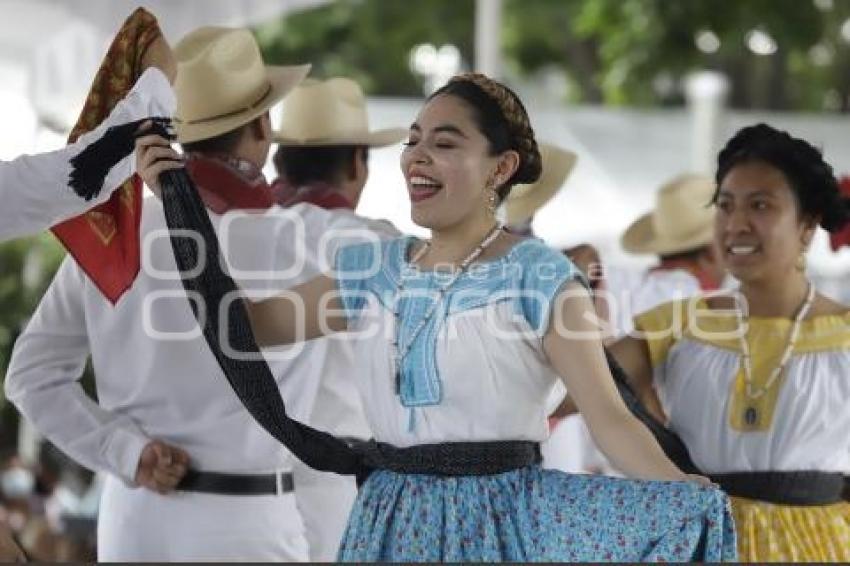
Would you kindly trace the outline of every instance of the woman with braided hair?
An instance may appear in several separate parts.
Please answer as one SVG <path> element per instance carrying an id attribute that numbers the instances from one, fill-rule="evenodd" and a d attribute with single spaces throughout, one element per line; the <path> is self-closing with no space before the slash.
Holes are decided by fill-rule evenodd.
<path id="1" fill-rule="evenodd" d="M 719 154 L 717 175 L 715 239 L 731 274 L 741 283 L 735 296 L 712 296 L 665 304 L 635 318 L 640 337 L 628 337 L 611 349 L 642 397 L 659 395 L 670 428 L 683 440 L 695 464 L 732 496 L 740 559 L 747 561 L 850 561 L 850 503 L 841 500 L 850 468 L 850 309 L 818 293 L 805 271 L 806 253 L 818 224 L 832 234 L 850 222 L 850 199 L 842 197 L 831 167 L 813 145 L 762 123 L 740 130 Z"/>
<path id="2" fill-rule="evenodd" d="M 507 234 L 496 219 L 496 209 L 515 183 L 533 183 L 541 173 L 540 156 L 526 110 L 513 91 L 481 74 L 458 75 L 429 98 L 413 123 L 401 159 L 414 222 L 431 230 L 427 242 L 411 237 L 345 246 L 338 253 L 334 269 L 277 297 L 246 305 L 254 335 L 261 346 L 287 344 L 344 330 L 352 331 L 367 354 L 365 367 L 351 368 L 376 440 L 363 450 L 368 468 L 339 551 L 340 559 L 350 561 L 549 561 L 734 560 L 734 532 L 725 496 L 703 477 L 685 475 L 667 459 L 650 433 L 626 409 L 612 380 L 597 331 L 586 316 L 593 308 L 582 274 L 561 254 L 536 239 Z M 573 475 L 540 468 L 539 444 L 547 435 L 546 400 L 557 379 L 564 379 L 598 443 L 616 465 L 636 480 Z M 295 435 L 277 435 L 293 445 L 306 435 L 303 428 Z M 239 394 L 249 408 L 257 394 Z"/>

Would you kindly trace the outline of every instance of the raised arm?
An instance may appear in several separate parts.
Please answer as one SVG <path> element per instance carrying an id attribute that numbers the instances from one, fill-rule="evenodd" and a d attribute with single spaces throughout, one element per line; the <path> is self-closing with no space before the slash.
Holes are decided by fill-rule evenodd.
<path id="1" fill-rule="evenodd" d="M 247 312 L 256 341 L 260 347 L 292 344 L 346 330 L 347 322 L 337 290 L 335 280 L 325 275 L 321 275 L 311 280 L 292 288 L 275 297 L 255 302 L 245 300 Z"/>
<path id="2" fill-rule="evenodd" d="M 553 367 L 564 381 L 576 405 L 585 418 L 595 442 L 616 467 L 633 477 L 658 480 L 683 480 L 699 477 L 685 475 L 667 458 L 649 431 L 630 412 L 621 399 L 607 365 L 598 332 L 592 322 L 593 308 L 589 294 L 577 281 L 566 284 L 554 302 L 552 319 L 544 337 L 544 349 Z"/>
<path id="3" fill-rule="evenodd" d="M 93 142 L 101 138 L 108 127 L 135 121 L 152 116 L 171 116 L 175 105 L 174 96 L 167 78 L 159 68 L 151 68 L 140 77 L 133 89 L 113 110 L 109 117 L 96 129 L 84 135 L 76 142 L 59 150 L 35 155 L 25 155 L 9 162 L 0 162 L 0 201 L 4 202 L 0 210 L 0 240 L 33 234 L 46 229 L 60 221 L 78 214 L 106 200 L 114 189 L 122 185 L 134 172 L 134 160 L 131 155 L 123 159 L 110 169 L 99 195 L 89 202 L 77 195 L 68 185 L 71 169 L 70 160 Z"/>

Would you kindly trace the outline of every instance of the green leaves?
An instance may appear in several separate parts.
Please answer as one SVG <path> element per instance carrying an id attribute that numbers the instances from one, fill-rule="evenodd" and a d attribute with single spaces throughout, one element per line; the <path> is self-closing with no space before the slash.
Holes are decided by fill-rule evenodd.
<path id="1" fill-rule="evenodd" d="M 732 106 L 798 110 L 847 109 L 850 92 L 850 41 L 842 38 L 841 27 L 850 17 L 850 0 L 729 0 L 503 0 L 502 40 L 507 68 L 528 77 L 545 69 L 559 69 L 570 86 L 570 101 L 647 106 L 683 103 L 679 81 L 691 70 L 718 69 L 732 78 Z M 346 75 L 359 81 L 370 95 L 421 96 L 421 78 L 414 75 L 407 64 L 410 51 L 418 43 L 453 44 L 459 48 L 467 66 L 473 62 L 475 0 L 340 0 L 319 8 L 294 14 L 255 30 L 268 62 L 280 64 L 311 61 L 316 76 Z M 748 36 L 754 29 L 767 35 L 777 46 L 772 55 L 758 55 L 748 48 Z M 702 34 L 702 51 L 695 40 Z"/>

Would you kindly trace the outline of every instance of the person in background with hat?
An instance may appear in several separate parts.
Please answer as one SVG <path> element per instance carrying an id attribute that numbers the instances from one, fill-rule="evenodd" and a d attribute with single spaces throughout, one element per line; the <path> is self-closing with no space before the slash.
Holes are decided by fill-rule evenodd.
<path id="1" fill-rule="evenodd" d="M 573 169 L 577 161 L 577 154 L 550 143 L 540 142 L 539 146 L 542 162 L 542 170 L 540 179 L 534 183 L 517 185 L 509 194 L 502 205 L 506 229 L 510 232 L 519 235 L 533 235 L 532 225 L 534 214 L 551 200 L 563 186 Z"/>
<path id="2" fill-rule="evenodd" d="M 370 149 L 400 143 L 407 133 L 405 128 L 370 130 L 365 97 L 357 82 L 336 76 L 327 80 L 305 79 L 284 99 L 280 127 L 272 136 L 278 144 L 273 163 L 280 177 L 272 184 L 276 200 L 284 207 L 320 207 L 337 223 L 385 238 L 401 235 L 390 223 L 366 218 L 355 213 L 369 175 L 368 159 Z M 330 345 L 330 339 L 322 338 L 306 343 L 302 352 L 285 372 L 319 384 L 315 406 L 308 420 L 312 426 L 349 439 L 368 440 L 371 436 L 351 373 L 351 368 L 362 367 L 363 362 L 356 357 L 357 349 L 345 340 Z M 334 561 L 357 492 L 353 478 L 315 471 L 299 461 L 295 463 L 296 497 L 305 523 L 311 561 Z M 305 242 L 320 254 L 318 242 Z M 341 233 L 337 241 L 351 237 Z"/>
<path id="3" fill-rule="evenodd" d="M 229 389 L 198 328 L 175 265 L 161 203 L 151 197 L 144 201 L 140 228 L 143 242 L 142 267 L 131 287 L 113 306 L 72 259 L 66 259 L 15 347 L 5 383 L 6 395 L 48 439 L 81 464 L 108 474 L 101 500 L 98 529 L 98 560 L 107 561 L 306 560 L 306 540 L 294 497 L 290 453 L 256 424 Z M 271 191 L 261 172 L 272 143 L 269 110 L 306 76 L 309 66 L 265 67 L 255 40 L 248 30 L 205 26 L 185 36 L 174 49 L 178 70 L 174 89 L 178 103 L 174 123 L 185 154 L 185 163 L 216 225 L 226 222 L 222 238 L 234 266 L 260 274 L 291 265 L 291 253 L 276 255 L 285 247 L 262 245 L 295 230 L 296 222 L 286 216 L 244 212 L 272 207 Z M 289 409 L 303 417 L 309 413 L 316 391 L 293 379 L 280 381 Z M 144 179 L 149 164 L 165 151 L 154 134 L 137 139 L 137 168 Z M 88 399 L 78 382 L 89 354 L 94 368 L 98 400 Z M 245 279 L 246 289 L 266 284 Z M 195 304 L 195 308 L 218 308 Z"/>
<path id="4" fill-rule="evenodd" d="M 167 42 L 161 36 L 146 49 L 141 65 L 146 69 L 129 93 L 96 129 L 80 137 L 76 142 L 57 150 L 34 155 L 23 155 L 11 161 L 0 161 L 0 226 L 0 241 L 34 234 L 46 229 L 60 221 L 81 213 L 103 202 L 134 173 L 134 160 L 131 155 L 123 159 L 110 169 L 99 192 L 93 200 L 85 200 L 69 187 L 69 178 L 72 168 L 70 161 L 92 143 L 100 139 L 108 128 L 150 117 L 170 115 L 174 106 L 173 94 L 170 87 L 175 75 L 173 55 Z"/>
<path id="5" fill-rule="evenodd" d="M 709 204 L 716 186 L 709 177 L 695 174 L 683 174 L 670 180 L 657 191 L 655 208 L 634 221 L 623 234 L 620 241 L 623 249 L 632 254 L 657 256 L 657 264 L 645 271 L 637 272 L 602 264 L 598 251 L 589 244 L 578 245 L 565 252 L 589 277 L 597 292 L 597 309 L 609 325 L 609 342 L 633 330 L 632 317 L 667 301 L 718 289 L 723 282 L 725 270 L 713 240 L 713 222 L 714 210 Z"/>
<path id="6" fill-rule="evenodd" d="M 716 185 L 709 176 L 685 174 L 672 179 L 658 190 L 655 209 L 634 221 L 620 238 L 624 250 L 633 254 L 652 254 L 658 256 L 658 263 L 634 280 L 620 270 L 605 269 L 606 289 L 611 295 L 609 306 L 618 335 L 628 334 L 633 316 L 646 311 L 664 302 L 719 289 L 725 275 L 725 268 L 713 238 L 714 209 L 710 204 Z"/>

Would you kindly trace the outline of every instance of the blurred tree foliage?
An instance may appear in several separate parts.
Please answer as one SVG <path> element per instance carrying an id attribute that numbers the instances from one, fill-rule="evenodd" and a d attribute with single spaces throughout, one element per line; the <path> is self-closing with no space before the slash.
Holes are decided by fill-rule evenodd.
<path id="1" fill-rule="evenodd" d="M 64 250 L 51 234 L 46 233 L 36 237 L 20 239 L 0 244 L 0 376 L 5 376 L 15 340 L 34 311 L 43 294 L 47 288 L 64 255 Z M 5 396 L 0 393 L 0 447 L 8 447 L 16 442 L 17 412 L 11 404 L 5 402 Z"/>
<path id="2" fill-rule="evenodd" d="M 731 105 L 740 108 L 849 111 L 850 107 L 850 7 L 850 0 L 504 0 L 503 43 L 506 65 L 520 76 L 555 70 L 563 74 L 569 86 L 567 96 L 574 101 L 647 106 L 682 103 L 681 78 L 694 69 L 716 69 L 732 78 Z M 328 5 L 292 15 L 258 28 L 257 35 L 267 60 L 273 63 L 314 62 L 314 76 L 346 75 L 358 80 L 371 95 L 421 95 L 420 79 L 408 69 L 409 50 L 419 43 L 455 44 L 469 65 L 473 56 L 474 0 L 339 0 Z M 754 29 L 768 35 L 776 43 L 775 53 L 758 56 L 747 47 L 747 38 Z M 707 36 L 714 47 L 701 52 L 695 40 Z"/>
<path id="3" fill-rule="evenodd" d="M 358 81 L 365 91 L 376 94 L 417 96 L 423 94 L 419 80 L 410 70 L 408 61 L 411 48 L 418 44 L 429 42 L 436 45 L 455 44 L 468 61 L 473 49 L 473 27 L 475 0 L 424 0 L 415 2 L 398 0 L 342 0 L 312 10 L 296 13 L 256 29 L 258 42 L 268 63 L 285 64 L 308 62 L 313 64 L 311 75 L 321 77 L 344 75 Z"/>

